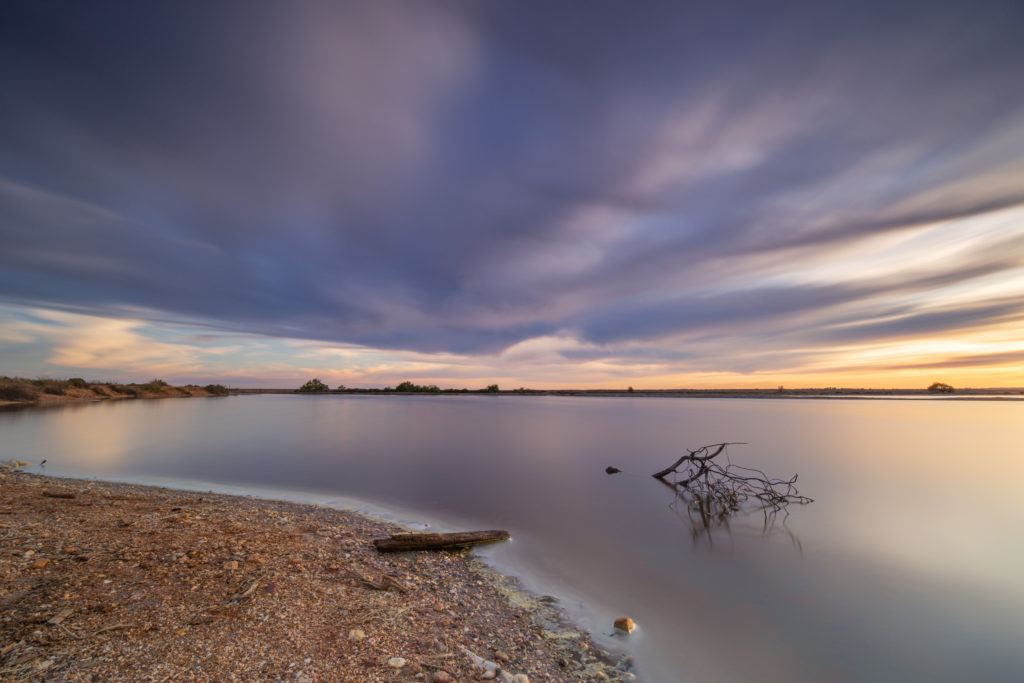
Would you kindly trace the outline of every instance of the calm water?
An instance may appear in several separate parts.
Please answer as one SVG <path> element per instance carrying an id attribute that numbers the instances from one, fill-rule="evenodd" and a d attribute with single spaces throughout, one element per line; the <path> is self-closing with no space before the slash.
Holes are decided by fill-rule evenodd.
<path id="1" fill-rule="evenodd" d="M 494 566 L 523 576 L 528 588 L 561 597 L 568 611 L 608 645 L 633 655 L 641 681 L 1024 681 L 1024 402 L 735 400 L 646 398 L 267 396 L 124 402 L 0 413 L 0 456 L 47 462 L 51 474 L 287 489 L 326 500 L 349 496 L 400 510 L 403 517 L 443 527 L 509 528 L 515 540 L 483 551 Z M 684 449 L 726 440 L 750 443 L 729 448 L 732 461 L 782 476 L 800 473 L 800 491 L 817 499 L 765 533 L 759 514 L 733 521 L 730 529 L 699 536 L 669 490 L 648 475 L 672 462 Z M 614 617 L 633 616 L 640 628 L 627 638 L 609 636 Z M 616 477 L 603 474 L 607 464 L 626 470 Z"/>

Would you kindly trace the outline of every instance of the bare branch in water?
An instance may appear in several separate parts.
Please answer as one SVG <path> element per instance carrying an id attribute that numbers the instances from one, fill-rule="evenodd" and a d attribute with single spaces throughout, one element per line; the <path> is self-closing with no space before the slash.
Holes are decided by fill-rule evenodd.
<path id="1" fill-rule="evenodd" d="M 779 511 L 785 511 L 790 504 L 804 505 L 813 502 L 811 498 L 801 495 L 796 487 L 797 474 L 788 479 L 769 478 L 762 470 L 735 465 L 728 461 L 728 455 L 724 465 L 715 460 L 731 445 L 739 445 L 737 441 L 703 446 L 681 457 L 669 467 L 651 475 L 675 491 L 678 499 L 685 503 L 691 519 L 700 533 L 709 533 L 713 527 L 728 527 L 731 515 L 748 510 L 753 506 L 759 507 L 764 514 L 766 531 L 772 526 Z"/>

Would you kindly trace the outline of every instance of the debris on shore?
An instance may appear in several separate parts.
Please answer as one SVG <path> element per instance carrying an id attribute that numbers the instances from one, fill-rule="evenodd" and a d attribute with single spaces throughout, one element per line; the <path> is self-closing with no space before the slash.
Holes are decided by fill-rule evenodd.
<path id="1" fill-rule="evenodd" d="M 464 551 L 378 553 L 371 540 L 401 531 L 396 526 L 332 508 L 235 496 L 73 480 L 10 471 L 0 475 L 0 680 L 475 681 L 494 671 L 521 681 L 612 681 L 633 678 L 585 635 L 565 624 L 554 606 L 516 591 L 514 580 L 496 574 Z M 481 669 L 475 658 L 495 666 Z"/>

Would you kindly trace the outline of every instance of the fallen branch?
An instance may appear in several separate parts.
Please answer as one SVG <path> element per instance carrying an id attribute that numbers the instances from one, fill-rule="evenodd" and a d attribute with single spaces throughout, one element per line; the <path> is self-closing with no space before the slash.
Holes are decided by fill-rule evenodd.
<path id="1" fill-rule="evenodd" d="M 260 583 L 262 578 L 262 577 L 256 579 L 243 591 L 237 593 L 230 597 L 228 601 L 236 601 L 245 599 L 251 597 Z"/>
<path id="2" fill-rule="evenodd" d="M 743 467 L 728 462 L 728 455 L 724 465 L 715 460 L 726 451 L 727 447 L 740 443 L 726 442 L 703 446 L 682 456 L 670 466 L 652 475 L 675 492 L 677 500 L 684 503 L 693 526 L 694 540 L 706 534 L 710 540 L 710 533 L 715 527 L 729 528 L 730 518 L 753 505 L 760 508 L 764 516 L 766 534 L 774 525 L 777 513 L 786 510 L 790 504 L 804 505 L 813 502 L 811 498 L 801 495 L 796 487 L 797 475 L 787 479 L 770 478 L 761 470 Z"/>
<path id="3" fill-rule="evenodd" d="M 349 568 L 348 573 L 365 585 L 376 590 L 386 591 L 392 589 L 402 593 L 407 593 L 411 590 L 403 582 L 394 575 L 384 574 L 377 580 L 371 578 L 364 575 L 359 571 Z"/>
<path id="4" fill-rule="evenodd" d="M 393 534 L 390 538 L 374 540 L 374 544 L 379 552 L 393 552 L 413 550 L 436 550 L 460 548 L 478 544 L 510 539 L 510 532 L 503 530 L 487 530 L 483 531 L 448 533 L 405 533 Z"/>

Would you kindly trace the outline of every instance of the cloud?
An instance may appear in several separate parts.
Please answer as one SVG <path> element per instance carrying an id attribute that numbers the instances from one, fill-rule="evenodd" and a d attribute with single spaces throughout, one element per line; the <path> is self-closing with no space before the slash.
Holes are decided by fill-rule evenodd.
<path id="1" fill-rule="evenodd" d="M 760 362 L 744 349 L 785 340 L 811 359 L 841 345 L 984 326 L 1014 319 L 1020 302 L 1002 298 L 999 310 L 963 290 L 1000 280 L 1009 287 L 1022 261 L 1019 224 L 1005 225 L 1024 203 L 1024 94 L 1017 85 L 1024 48 L 1014 28 L 1024 20 L 1019 2 L 976 5 L 866 2 L 850 7 L 722 3 L 715 5 L 589 3 L 587 10 L 540 4 L 359 3 L 283 5 L 236 3 L 122 7 L 102 3 L 51 11 L 34 3 L 7 3 L 0 18 L 0 80 L 6 87 L 0 120 L 0 299 L 117 320 L 199 327 L 219 334 L 322 342 L 354 349 L 440 357 L 457 373 L 470 355 L 499 369 L 519 354 L 539 354 L 544 366 L 619 372 L 615 364 L 665 373 L 698 362 L 756 372 Z M 113 353 L 99 348 L 70 350 L 66 359 L 107 363 Z M 131 347 L 132 326 L 106 330 Z M 199 345 L 180 340 L 184 368 Z"/>

